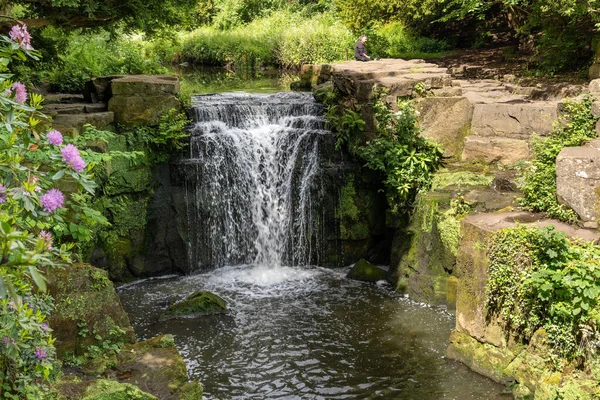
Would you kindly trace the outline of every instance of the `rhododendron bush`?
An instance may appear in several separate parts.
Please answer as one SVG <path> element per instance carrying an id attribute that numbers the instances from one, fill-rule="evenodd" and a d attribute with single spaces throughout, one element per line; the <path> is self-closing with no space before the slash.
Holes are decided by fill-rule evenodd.
<path id="1" fill-rule="evenodd" d="M 15 25 L 7 35 L 0 36 L 0 316 L 0 398 L 42 398 L 44 384 L 51 376 L 55 359 L 52 334 L 46 319 L 52 307 L 51 298 L 46 295 L 46 274 L 52 274 L 53 269 L 67 265 L 93 237 L 93 227 L 107 223 L 103 216 L 89 206 L 96 185 L 90 176 L 94 165 L 99 160 L 80 146 L 81 142 L 62 135 L 59 131 L 50 129 L 49 119 L 40 112 L 42 96 L 28 92 L 24 84 L 12 81 L 9 67 L 12 60 L 38 56 L 33 47 L 26 25 Z"/>

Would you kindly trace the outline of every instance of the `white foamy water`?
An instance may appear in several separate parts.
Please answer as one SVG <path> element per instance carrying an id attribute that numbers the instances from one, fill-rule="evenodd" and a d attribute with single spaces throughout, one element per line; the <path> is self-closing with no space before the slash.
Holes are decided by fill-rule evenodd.
<path id="1" fill-rule="evenodd" d="M 196 96 L 194 102 L 195 124 L 193 128 L 189 157 L 183 161 L 187 168 L 186 189 L 188 256 L 194 270 L 226 265 L 252 264 L 267 265 L 305 265 L 318 261 L 319 232 L 315 207 L 319 199 L 319 135 L 332 135 L 325 129 L 320 107 L 309 94 L 284 93 L 267 95 L 234 94 Z"/>

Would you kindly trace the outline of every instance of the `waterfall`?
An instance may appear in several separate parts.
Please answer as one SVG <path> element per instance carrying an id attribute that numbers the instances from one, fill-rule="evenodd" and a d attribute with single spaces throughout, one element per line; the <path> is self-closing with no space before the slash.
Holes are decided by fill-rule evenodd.
<path id="1" fill-rule="evenodd" d="M 319 203 L 321 196 L 319 149 L 320 137 L 332 135 L 324 127 L 322 108 L 309 93 L 250 94 L 242 93 L 227 93 L 214 95 L 195 96 L 193 100 L 194 123 L 191 138 L 189 156 L 181 162 L 185 169 L 185 197 L 187 220 L 186 229 L 189 261 L 193 270 L 218 266 L 243 264 L 280 265 L 304 265 L 318 262 L 320 226 Z"/>

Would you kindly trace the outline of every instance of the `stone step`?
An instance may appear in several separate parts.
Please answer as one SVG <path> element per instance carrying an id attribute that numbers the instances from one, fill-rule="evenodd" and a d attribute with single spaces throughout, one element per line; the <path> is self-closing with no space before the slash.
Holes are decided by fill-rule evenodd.
<path id="1" fill-rule="evenodd" d="M 68 94 L 58 93 L 56 94 L 48 94 L 44 96 L 44 100 L 43 104 L 46 105 L 50 104 L 67 103 L 77 103 L 85 101 L 83 95 L 77 94 Z"/>
<path id="2" fill-rule="evenodd" d="M 469 136 L 465 138 L 465 142 L 461 158 L 463 161 L 474 160 L 483 161 L 489 163 L 498 162 L 504 165 L 509 165 L 525 159 L 529 159 L 529 146 L 528 141 L 516 139 L 499 137 L 481 137 Z"/>
<path id="3" fill-rule="evenodd" d="M 46 114 L 51 116 L 55 116 L 61 114 L 73 114 L 94 113 L 103 112 L 107 111 L 107 105 L 104 103 L 69 103 L 65 104 L 50 104 L 43 106 L 42 112 Z"/>
<path id="4" fill-rule="evenodd" d="M 104 129 L 114 122 L 114 112 L 98 112 L 96 113 L 68 114 L 59 114 L 54 117 L 52 125 L 56 129 L 67 135 L 75 136 L 81 133 L 85 124 L 90 124 L 99 129 Z"/>
<path id="5" fill-rule="evenodd" d="M 552 129 L 553 124 L 558 116 L 558 102 L 531 102 L 529 103 L 499 103 L 475 104 L 474 109 L 471 127 L 471 135 L 485 137 L 501 137 L 517 139 L 529 139 L 533 133 L 541 135 L 548 134 Z"/>

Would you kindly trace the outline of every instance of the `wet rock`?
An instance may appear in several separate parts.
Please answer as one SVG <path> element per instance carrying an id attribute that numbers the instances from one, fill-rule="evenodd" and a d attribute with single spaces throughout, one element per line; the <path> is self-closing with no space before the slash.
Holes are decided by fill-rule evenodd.
<path id="1" fill-rule="evenodd" d="M 574 210 L 584 222 L 597 222 L 600 203 L 600 140 L 593 140 L 587 146 L 573 147 L 567 147 L 562 150 L 557 157 L 556 162 L 557 195 L 562 202 Z"/>
<path id="2" fill-rule="evenodd" d="M 56 339 L 55 345 L 58 357 L 62 358 L 67 351 L 77 356 L 83 354 L 90 345 L 101 345 L 103 340 L 134 342 L 134 334 L 127 315 L 124 311 L 112 283 L 109 279 L 106 271 L 94 267 L 88 264 L 75 264 L 63 269 L 54 270 L 48 277 L 48 291 L 55 299 L 55 308 L 49 319 L 49 324 Z M 81 335 L 82 330 L 90 334 Z M 124 333 L 114 333 L 120 331 Z"/>
<path id="3" fill-rule="evenodd" d="M 207 291 L 197 291 L 183 300 L 172 305 L 161 315 L 160 320 L 163 321 L 175 318 L 184 317 L 197 317 L 205 315 L 225 313 L 227 312 L 227 307 L 225 301 L 217 295 Z"/>
<path id="4" fill-rule="evenodd" d="M 363 281 L 368 282 L 376 282 L 381 280 L 385 280 L 387 272 L 384 269 L 374 266 L 364 259 L 361 259 L 356 263 L 348 273 L 347 277 L 351 279 Z"/>

